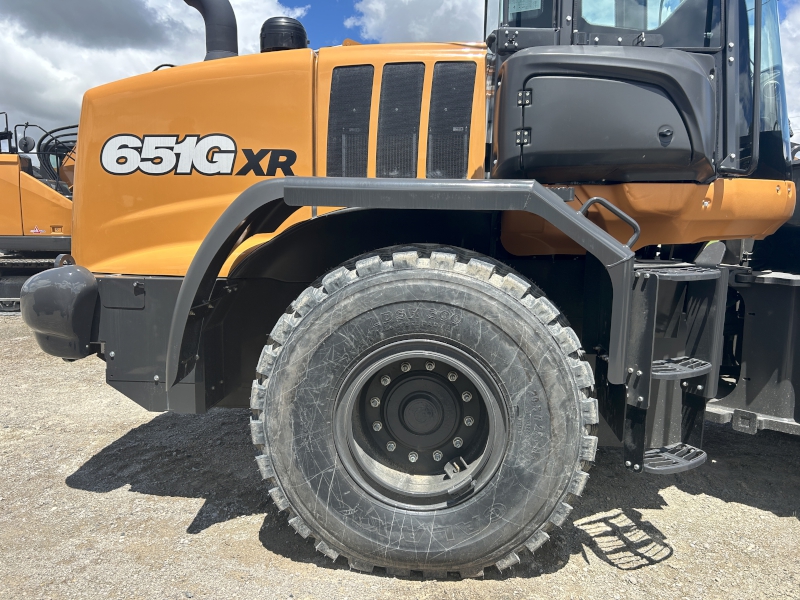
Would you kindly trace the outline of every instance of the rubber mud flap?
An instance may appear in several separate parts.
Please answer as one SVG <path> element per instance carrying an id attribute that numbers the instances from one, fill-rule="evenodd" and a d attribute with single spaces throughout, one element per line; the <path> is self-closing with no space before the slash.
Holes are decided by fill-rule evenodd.
<path id="1" fill-rule="evenodd" d="M 467 578 L 480 575 L 484 567 L 509 568 L 548 539 L 547 532 L 562 524 L 588 479 L 580 466 L 594 459 L 596 405 L 587 395 L 594 381 L 568 323 L 535 286 L 497 261 L 463 250 L 421 245 L 386 249 L 346 262 L 302 294 L 276 326 L 253 389 L 253 426 L 263 423 L 263 436 L 253 431 L 253 440 L 270 454 L 257 460 L 269 478 L 270 494 L 300 532 L 315 537 L 317 549 L 332 558 L 344 555 L 354 569 L 370 572 L 375 565 L 397 572 L 458 573 Z M 400 451 L 399 431 L 388 410 L 407 382 L 420 380 L 433 395 L 452 388 L 459 419 L 453 421 L 445 443 Z M 458 477 L 473 477 L 464 492 L 448 498 L 444 465 L 462 464 Z M 404 396 L 406 421 L 431 408 L 414 394 Z M 407 482 L 396 489 L 379 485 L 384 472 Z M 464 362 L 462 370 L 440 366 L 453 356 Z M 434 492 L 437 478 L 444 478 L 441 504 Z M 419 476 L 425 462 L 440 470 Z M 416 344 L 422 349 L 419 360 L 409 349 Z M 375 393 L 347 391 L 365 390 L 374 379 Z M 439 421 L 447 424 L 447 410 L 442 409 Z M 374 357 L 375 375 L 365 366 Z M 393 441 L 376 445 L 381 435 Z M 442 455 L 462 452 L 458 460 Z M 422 425 L 414 434 L 428 435 Z M 464 392 L 475 379 L 474 392 Z"/>

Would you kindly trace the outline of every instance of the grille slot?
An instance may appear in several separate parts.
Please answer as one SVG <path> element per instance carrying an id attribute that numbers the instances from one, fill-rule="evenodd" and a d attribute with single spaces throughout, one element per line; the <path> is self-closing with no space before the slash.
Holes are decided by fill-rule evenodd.
<path id="1" fill-rule="evenodd" d="M 425 67 L 423 63 L 396 63 L 384 65 L 382 78 L 377 147 L 376 176 L 388 178 L 414 178 L 417 174 L 417 164 L 421 107 Z"/>
<path id="2" fill-rule="evenodd" d="M 473 62 L 439 62 L 435 64 L 432 87 L 428 135 L 427 164 L 427 178 L 444 179 L 462 179 L 467 177 L 471 117 L 477 65 Z"/>
<path id="3" fill-rule="evenodd" d="M 374 70 L 373 65 L 360 65 L 358 66 L 338 67 L 333 70 L 330 96 L 327 151 L 327 177 L 367 177 L 370 116 Z"/>

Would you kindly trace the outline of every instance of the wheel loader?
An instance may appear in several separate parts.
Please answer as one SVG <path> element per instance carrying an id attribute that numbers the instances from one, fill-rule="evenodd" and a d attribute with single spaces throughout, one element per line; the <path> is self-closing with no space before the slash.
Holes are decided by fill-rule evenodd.
<path id="1" fill-rule="evenodd" d="M 800 434 L 796 343 L 800 321 L 798 238 L 776 0 L 612 0 L 504 0 L 487 4 L 486 43 L 353 44 L 311 50 L 301 23 L 281 16 L 263 23 L 260 54 L 238 56 L 236 18 L 227 0 L 185 0 L 206 19 L 206 60 L 110 83 L 86 92 L 80 121 L 81 159 L 76 165 L 71 263 L 31 277 L 22 290 L 22 314 L 44 352 L 72 361 L 95 355 L 105 361 L 107 383 L 148 410 L 200 414 L 214 407 L 248 408 L 255 461 L 269 494 L 295 531 L 332 560 L 346 560 L 353 569 L 403 575 L 480 577 L 486 568 L 509 569 L 563 526 L 580 495 L 591 493 L 590 470 L 599 442 L 618 445 L 627 477 L 656 477 L 701 467 L 708 457 L 691 433 L 707 417 L 751 434 L 765 428 Z"/>
<path id="2" fill-rule="evenodd" d="M 57 264 L 60 255 L 69 255 L 72 220 L 72 195 L 77 134 L 77 126 L 69 126 L 47 131 L 36 125 L 25 123 L 9 129 L 7 113 L 2 112 L 6 124 L 0 134 L 0 312 L 19 311 L 19 294 L 24 281 L 32 275 Z M 27 134 L 40 130 L 38 142 Z"/>

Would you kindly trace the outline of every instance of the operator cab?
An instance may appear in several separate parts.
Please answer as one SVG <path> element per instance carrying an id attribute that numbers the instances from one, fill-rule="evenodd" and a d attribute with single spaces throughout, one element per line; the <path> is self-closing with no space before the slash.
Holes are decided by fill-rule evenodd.
<path id="1" fill-rule="evenodd" d="M 789 130 L 778 28 L 777 0 L 756 3 L 752 0 L 575 0 L 502 0 L 490 6 L 487 19 L 490 71 L 494 94 L 490 100 L 489 163 L 492 178 L 531 178 L 547 183 L 682 182 L 706 183 L 724 175 L 780 180 L 791 180 Z"/>

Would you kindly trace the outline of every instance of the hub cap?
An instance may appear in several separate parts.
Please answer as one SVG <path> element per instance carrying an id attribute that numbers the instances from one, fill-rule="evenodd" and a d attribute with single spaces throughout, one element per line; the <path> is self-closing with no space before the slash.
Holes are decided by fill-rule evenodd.
<path id="1" fill-rule="evenodd" d="M 409 340 L 390 345 L 370 353 L 359 361 L 347 376 L 339 394 L 334 412 L 334 437 L 338 453 L 349 474 L 370 494 L 392 505 L 421 510 L 432 510 L 463 500 L 487 482 L 501 462 L 507 440 L 506 410 L 500 390 L 486 368 L 464 350 L 438 341 Z"/>

